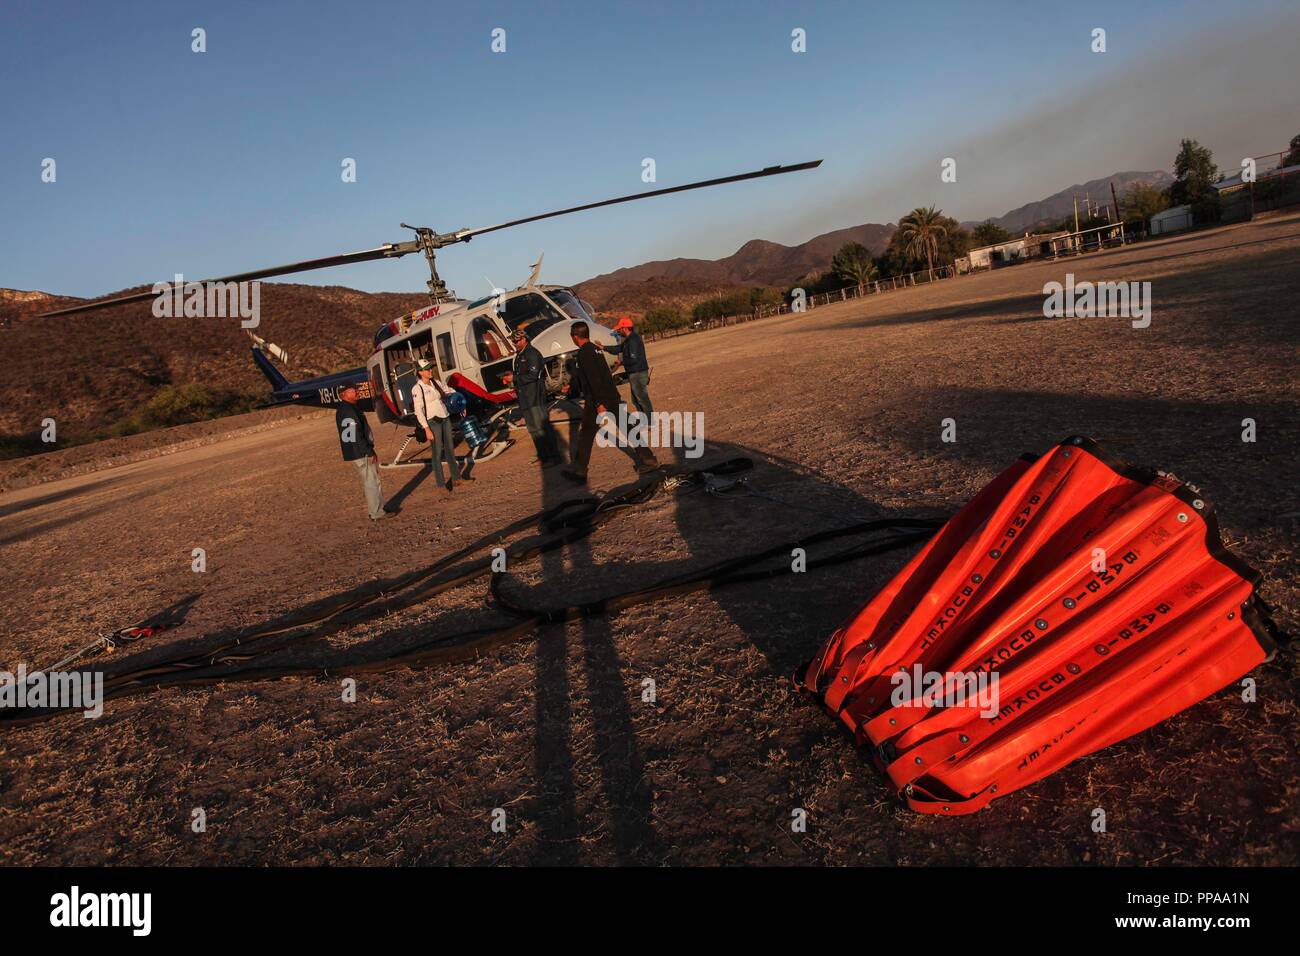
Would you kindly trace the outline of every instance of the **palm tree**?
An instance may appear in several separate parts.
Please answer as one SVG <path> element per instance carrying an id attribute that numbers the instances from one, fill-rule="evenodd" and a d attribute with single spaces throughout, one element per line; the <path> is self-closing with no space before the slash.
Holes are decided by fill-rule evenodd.
<path id="1" fill-rule="evenodd" d="M 931 281 L 933 280 L 933 258 L 938 252 L 938 241 L 947 236 L 947 229 L 942 223 L 943 213 L 932 206 L 927 208 L 916 208 L 900 220 L 900 225 L 909 255 L 918 256 L 923 252 L 925 256 Z"/>
<path id="2" fill-rule="evenodd" d="M 868 249 L 862 243 L 850 242 L 840 247 L 834 255 L 832 261 L 832 269 L 838 278 L 858 286 L 863 286 L 873 281 L 877 273 L 876 267 Z"/>

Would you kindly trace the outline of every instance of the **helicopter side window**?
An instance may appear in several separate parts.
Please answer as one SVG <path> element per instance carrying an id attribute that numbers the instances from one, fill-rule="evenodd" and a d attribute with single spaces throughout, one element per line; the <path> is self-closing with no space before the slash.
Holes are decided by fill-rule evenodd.
<path id="1" fill-rule="evenodd" d="M 513 350 L 501 334 L 487 317 L 479 316 L 471 321 L 471 337 L 478 359 L 482 363 L 493 362 L 509 356 Z"/>
<path id="2" fill-rule="evenodd" d="M 444 375 L 449 373 L 457 368 L 453 347 L 452 338 L 450 332 L 444 332 L 437 336 L 436 343 L 438 358 L 438 363 Z"/>

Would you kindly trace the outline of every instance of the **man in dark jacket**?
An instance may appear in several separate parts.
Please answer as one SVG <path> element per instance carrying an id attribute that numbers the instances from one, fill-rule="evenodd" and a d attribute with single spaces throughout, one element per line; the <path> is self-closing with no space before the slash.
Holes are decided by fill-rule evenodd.
<path id="1" fill-rule="evenodd" d="M 392 517 L 392 513 L 384 510 L 378 463 L 371 430 L 365 415 L 357 406 L 358 390 L 354 384 L 347 384 L 340 389 L 341 402 L 336 411 L 336 426 L 338 430 L 343 460 L 354 463 L 363 487 L 371 520 L 379 520 Z"/>
<path id="2" fill-rule="evenodd" d="M 621 363 L 627 375 L 633 401 L 636 408 L 646 416 L 648 424 L 654 410 L 648 393 L 648 386 L 650 379 L 650 369 L 643 339 L 634 329 L 632 321 L 629 316 L 623 316 L 615 326 L 614 331 L 622 334 L 622 341 L 618 344 L 604 347 L 605 352 L 619 355 Z"/>
<path id="3" fill-rule="evenodd" d="M 571 337 L 578 350 L 576 354 L 576 371 L 580 392 L 583 398 L 583 414 L 578 443 L 573 459 L 573 468 L 562 472 L 562 476 L 579 483 L 585 483 L 592 447 L 598 429 L 597 416 L 606 412 L 617 416 L 622 403 L 603 354 L 589 339 L 590 329 L 587 323 L 579 321 L 571 325 Z M 660 465 L 654 456 L 646 447 L 630 447 L 638 473 L 643 474 L 656 470 Z"/>
<path id="4" fill-rule="evenodd" d="M 514 344 L 517 351 L 509 381 L 515 391 L 528 430 L 536 449 L 538 460 L 544 468 L 560 463 L 557 444 L 547 409 L 547 400 L 544 376 L 544 360 L 539 351 L 531 345 L 525 328 L 521 325 L 514 333 Z"/>

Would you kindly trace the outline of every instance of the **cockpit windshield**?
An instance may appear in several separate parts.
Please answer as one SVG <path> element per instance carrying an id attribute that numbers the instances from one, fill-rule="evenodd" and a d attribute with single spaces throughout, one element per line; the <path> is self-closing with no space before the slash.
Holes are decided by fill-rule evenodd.
<path id="1" fill-rule="evenodd" d="M 582 302 L 569 291 L 558 290 L 548 290 L 546 294 L 567 313 L 570 318 L 593 323 L 594 318 L 587 310 Z"/>
<path id="2" fill-rule="evenodd" d="M 540 295 L 535 292 L 520 296 L 516 296 L 507 300 L 503 318 L 508 328 L 513 329 L 524 323 L 531 324 L 544 321 L 548 324 L 552 324 L 567 317 L 559 312 Z"/>

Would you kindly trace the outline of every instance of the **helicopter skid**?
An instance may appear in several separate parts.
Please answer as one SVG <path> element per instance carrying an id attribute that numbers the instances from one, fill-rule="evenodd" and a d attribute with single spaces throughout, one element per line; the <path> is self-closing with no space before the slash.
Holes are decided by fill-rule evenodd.
<path id="1" fill-rule="evenodd" d="M 487 443 L 478 451 L 473 451 L 466 455 L 457 455 L 457 468 L 462 471 L 469 464 L 471 457 L 475 464 L 492 460 L 515 444 L 515 439 L 499 439 Z M 428 457 L 418 457 L 426 450 L 420 446 L 410 458 L 405 459 L 401 458 L 407 447 L 414 439 L 409 437 L 403 443 L 391 462 L 380 463 L 380 469 L 389 469 L 409 467 L 432 468 L 431 450 Z"/>

